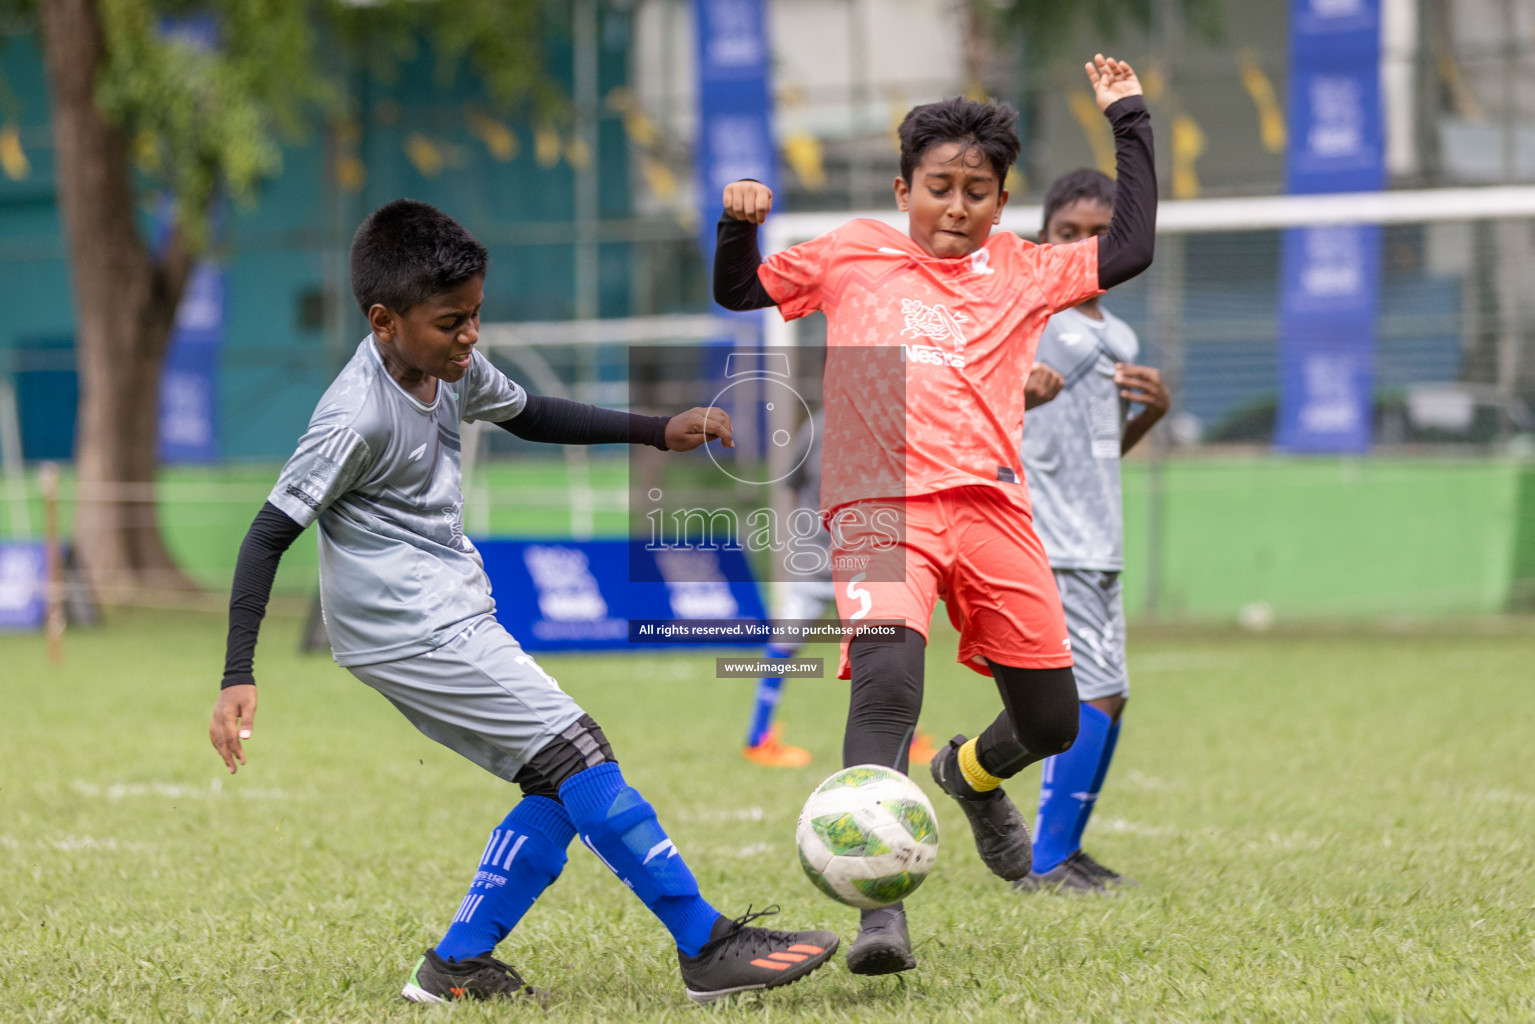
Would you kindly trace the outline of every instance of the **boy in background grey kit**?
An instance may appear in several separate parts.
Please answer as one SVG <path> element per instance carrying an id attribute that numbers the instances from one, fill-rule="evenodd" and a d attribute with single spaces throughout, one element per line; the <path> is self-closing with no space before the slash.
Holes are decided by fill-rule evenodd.
<path id="1" fill-rule="evenodd" d="M 1044 761 L 1031 873 L 1013 884 L 1020 890 L 1104 891 L 1113 885 L 1134 884 L 1082 852 L 1081 838 L 1113 756 L 1129 686 L 1125 660 L 1125 626 L 1119 576 L 1124 564 L 1120 460 L 1168 410 L 1170 399 L 1156 368 L 1134 364 L 1140 348 L 1133 329 L 1101 307 L 1096 296 L 1050 318 L 1041 337 L 1035 363 L 1026 385 L 1030 412 L 1022 434 L 1021 454 L 1034 511 L 1034 525 L 1055 576 L 1072 646 L 1081 716 L 1076 741 L 1069 750 Z M 1063 245 L 1107 231 L 1113 211 L 1115 183 L 1097 171 L 1079 170 L 1057 180 L 1047 192 L 1042 242 Z M 1135 416 L 1125 418 L 1132 402 L 1143 407 Z"/>

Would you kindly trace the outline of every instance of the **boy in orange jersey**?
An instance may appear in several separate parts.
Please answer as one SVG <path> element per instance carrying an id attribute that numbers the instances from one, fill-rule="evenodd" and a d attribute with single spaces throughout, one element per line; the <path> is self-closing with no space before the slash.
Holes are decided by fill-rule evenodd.
<path id="1" fill-rule="evenodd" d="M 878 221 L 858 220 L 761 261 L 755 231 L 771 208 L 772 193 L 762 184 L 743 180 L 726 187 L 715 265 L 715 299 L 731 310 L 776 306 L 787 320 L 821 309 L 828 318 L 827 425 L 820 506 L 832 535 L 834 584 L 842 621 L 891 620 L 901 623 L 894 640 L 861 634 L 844 645 L 840 677 L 852 679 L 843 763 L 878 763 L 906 771 L 906 748 L 920 710 L 927 627 L 939 596 L 960 633 L 959 661 L 995 679 L 1005 710 L 974 739 L 958 736 L 930 762 L 934 779 L 967 814 L 983 862 L 1005 880 L 1025 878 L 1032 863 L 1027 824 L 999 785 L 1029 764 L 1070 748 L 1079 724 L 1068 632 L 1048 560 L 1034 532 L 1019 451 L 1026 379 L 1047 318 L 1142 272 L 1152 258 L 1156 193 L 1149 118 L 1131 66 L 1100 54 L 1085 66 L 1098 104 L 1114 126 L 1119 193 L 1108 233 L 1066 246 L 1035 245 L 1009 233 L 992 234 L 1008 197 L 1002 183 L 1020 148 L 1011 107 L 957 98 L 912 109 L 900 126 L 901 168 L 893 186 L 898 207 L 910 216 L 906 235 Z M 915 967 L 902 906 L 866 911 L 846 963 L 854 974 L 886 974 Z"/>

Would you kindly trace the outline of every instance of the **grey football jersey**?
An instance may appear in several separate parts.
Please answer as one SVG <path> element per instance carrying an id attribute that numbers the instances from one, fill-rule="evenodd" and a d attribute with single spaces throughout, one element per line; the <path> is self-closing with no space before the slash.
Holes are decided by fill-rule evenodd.
<path id="1" fill-rule="evenodd" d="M 1115 362 L 1133 362 L 1138 354 L 1138 339 L 1128 324 L 1101 309 L 1105 319 L 1096 321 L 1071 308 L 1051 317 L 1042 334 L 1036 359 L 1060 372 L 1066 384 L 1054 400 L 1027 412 L 1022 436 L 1021 455 L 1033 509 L 1033 524 L 1053 568 L 1116 571 L 1123 569 L 1123 522 L 1120 473 L 1120 445 L 1128 404 L 1121 399 L 1113 379 Z"/>
<path id="2" fill-rule="evenodd" d="M 521 414 L 527 394 L 476 350 L 467 375 L 455 384 L 439 381 L 435 401 L 427 405 L 412 397 L 388 374 L 370 334 L 322 397 L 296 450 L 284 468 L 268 500 L 302 526 L 318 521 L 322 607 L 335 658 L 341 665 L 363 665 L 407 657 L 434 649 L 451 638 L 466 620 L 495 610 L 480 554 L 463 535 L 459 421 L 506 420 Z"/>

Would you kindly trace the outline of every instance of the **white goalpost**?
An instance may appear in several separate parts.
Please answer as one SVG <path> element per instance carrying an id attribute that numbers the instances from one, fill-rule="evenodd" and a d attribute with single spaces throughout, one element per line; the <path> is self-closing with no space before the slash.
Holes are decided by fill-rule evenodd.
<path id="1" fill-rule="evenodd" d="M 1440 223 L 1458 221 L 1500 221 L 1535 218 L 1535 186 L 1492 186 L 1307 195 L 1286 195 L 1165 201 L 1158 204 L 1157 235 L 1168 236 L 1356 224 Z M 907 216 L 891 209 L 827 213 L 787 213 L 768 216 L 763 232 L 764 255 L 815 237 L 858 217 L 879 220 L 904 231 Z M 1033 240 L 1041 229 L 1041 205 L 1010 205 L 1004 212 L 1000 228 Z M 777 317 L 768 317 L 767 340 L 769 345 L 794 345 L 795 324 L 785 324 Z"/>
<path id="2" fill-rule="evenodd" d="M 738 347 L 757 343 L 756 329 L 749 322 L 708 314 L 557 321 L 482 323 L 479 345 L 485 351 L 506 361 L 520 378 L 541 394 L 612 406 L 626 404 L 628 396 L 595 394 L 597 382 L 583 378 L 583 369 L 561 375 L 548 357 L 557 349 L 589 350 L 599 346 L 683 346 L 730 340 Z M 582 540 L 593 536 L 597 511 L 627 511 L 627 492 L 593 486 L 588 448 L 577 445 L 561 446 L 569 481 L 565 495 L 521 495 L 519 500 L 569 505 L 571 536 Z M 485 533 L 490 519 L 490 493 L 483 470 L 484 424 L 466 424 L 461 438 L 465 531 Z"/>

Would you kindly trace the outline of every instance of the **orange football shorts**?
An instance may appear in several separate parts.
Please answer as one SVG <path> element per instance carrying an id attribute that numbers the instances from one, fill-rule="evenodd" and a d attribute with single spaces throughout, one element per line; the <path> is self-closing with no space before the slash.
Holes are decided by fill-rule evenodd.
<path id="1" fill-rule="evenodd" d="M 902 621 L 926 638 L 936 599 L 942 598 L 960 637 L 957 660 L 984 675 L 992 675 L 986 661 L 1022 668 L 1059 668 L 1073 665 L 1066 624 L 1053 574 L 1028 512 L 996 488 L 970 485 L 905 499 L 871 499 L 842 505 L 830 515 L 832 567 L 839 617 L 845 626 L 868 620 Z M 843 641 L 838 678 L 850 679 L 848 640 Z"/>

